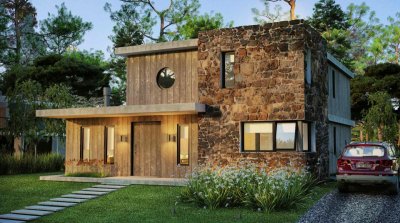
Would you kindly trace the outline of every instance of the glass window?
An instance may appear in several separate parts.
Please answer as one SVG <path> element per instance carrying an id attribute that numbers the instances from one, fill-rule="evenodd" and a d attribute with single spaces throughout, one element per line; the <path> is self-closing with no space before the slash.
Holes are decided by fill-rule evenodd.
<path id="1" fill-rule="evenodd" d="M 222 52 L 222 57 L 223 65 L 221 70 L 222 72 L 222 88 L 230 88 L 234 87 L 235 81 L 234 71 L 234 67 L 235 57 L 234 52 L 224 52 L 223 54 Z"/>
<path id="2" fill-rule="evenodd" d="M 160 70 L 157 76 L 157 83 L 160 88 L 164 89 L 172 87 L 175 81 L 175 75 L 173 71 L 169 68 L 168 69 L 167 67 Z"/>
<path id="3" fill-rule="evenodd" d="M 243 150 L 246 151 L 272 151 L 273 149 L 273 123 L 266 123 L 258 122 L 260 123 L 254 122 L 256 123 L 244 123 L 243 130 Z"/>
<path id="4" fill-rule="evenodd" d="M 189 125 L 178 125 L 178 136 L 179 140 L 178 145 L 178 164 L 183 165 L 189 165 Z"/>
<path id="5" fill-rule="evenodd" d="M 81 160 L 88 161 L 90 160 L 90 128 L 88 127 L 82 127 L 81 132 Z"/>
<path id="6" fill-rule="evenodd" d="M 309 84 L 311 84 L 312 75 L 311 70 L 312 69 L 311 66 L 311 50 L 309 49 L 308 48 L 305 56 L 305 70 L 306 82 Z"/>
<path id="7" fill-rule="evenodd" d="M 296 129 L 296 123 L 277 123 L 276 130 L 276 148 L 279 149 L 295 149 Z"/>
<path id="8" fill-rule="evenodd" d="M 105 144 L 106 152 L 105 162 L 108 164 L 114 164 L 114 157 L 115 139 L 115 129 L 113 126 L 110 126 L 106 127 L 106 133 L 105 138 L 106 136 L 106 146 Z"/>
<path id="9" fill-rule="evenodd" d="M 346 147 L 345 152 L 344 150 L 343 156 L 348 157 L 383 157 L 384 155 L 384 148 L 379 146 L 354 146 L 350 147 Z"/>
<path id="10" fill-rule="evenodd" d="M 302 134 L 303 144 L 303 151 L 309 151 L 309 145 L 310 147 L 309 142 L 310 142 L 309 129 L 309 124 L 307 123 L 302 123 L 302 129 L 303 127 L 302 131 L 303 135 Z"/>

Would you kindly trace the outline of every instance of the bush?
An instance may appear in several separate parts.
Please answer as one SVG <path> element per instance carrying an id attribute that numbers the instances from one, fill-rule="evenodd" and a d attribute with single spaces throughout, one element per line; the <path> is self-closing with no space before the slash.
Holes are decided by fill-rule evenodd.
<path id="1" fill-rule="evenodd" d="M 31 154 L 25 154 L 20 157 L 16 157 L 11 155 L 0 155 L 0 175 L 11 174 L 33 173 L 46 172 L 51 172 L 62 171 L 64 168 L 64 159 L 61 155 L 49 153 L 50 154 L 43 154 L 35 156 Z"/>
<path id="2" fill-rule="evenodd" d="M 101 178 L 105 177 L 104 175 L 100 173 L 90 172 L 84 172 L 82 173 L 70 173 L 65 175 L 65 176 L 72 177 L 88 177 Z"/>
<path id="3" fill-rule="evenodd" d="M 244 206 L 259 210 L 261 209 L 267 211 L 291 208 L 296 206 L 300 202 L 308 195 L 315 181 L 311 174 L 303 170 L 298 171 L 290 168 L 283 168 L 274 170 L 267 173 L 266 168 L 259 168 L 251 164 L 245 164 L 240 167 L 236 166 L 230 166 L 214 168 L 204 168 L 193 173 L 189 178 L 188 185 L 183 188 L 179 197 L 182 202 L 192 202 L 202 207 L 206 207 L 212 209 L 220 207 Z"/>

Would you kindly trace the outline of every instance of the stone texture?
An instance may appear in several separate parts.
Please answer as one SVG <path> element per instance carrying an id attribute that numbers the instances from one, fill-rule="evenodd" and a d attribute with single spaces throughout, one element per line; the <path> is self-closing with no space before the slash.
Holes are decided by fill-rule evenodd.
<path id="1" fill-rule="evenodd" d="M 56 198 L 50 199 L 51 201 L 64 202 L 79 203 L 81 203 L 87 200 L 87 199 L 70 198 L 61 197 L 63 198 Z"/>
<path id="2" fill-rule="evenodd" d="M 47 206 L 64 207 L 68 207 L 76 205 L 78 203 L 62 202 L 58 202 L 48 201 L 46 202 L 40 202 L 37 204 Z"/>
<path id="3" fill-rule="evenodd" d="M 0 219 L 0 223 L 25 223 L 25 221 L 12 220 L 4 219 Z"/>
<path id="4" fill-rule="evenodd" d="M 30 215 L 39 216 L 43 216 L 48 215 L 54 212 L 49 211 L 33 210 L 26 209 L 22 209 L 20 210 L 16 210 L 11 212 L 11 213 L 16 214 Z"/>
<path id="5" fill-rule="evenodd" d="M 34 206 L 29 206 L 25 207 L 25 209 L 36 210 L 48 211 L 52 211 L 54 212 L 59 211 L 65 209 L 65 207 L 56 207 L 52 206 L 36 205 L 32 205 Z"/>
<path id="6" fill-rule="evenodd" d="M 112 192 L 118 189 L 103 188 L 87 188 L 82 190 L 86 191 L 90 191 L 105 192 Z"/>
<path id="7" fill-rule="evenodd" d="M 23 221 L 28 221 L 33 220 L 41 217 L 39 216 L 28 215 L 14 214 L 3 214 L 5 215 L 0 215 L 0 219 L 18 220 Z"/>
<path id="8" fill-rule="evenodd" d="M 327 67 L 325 43 L 319 34 L 300 20 L 267 24 L 263 26 L 248 26 L 200 32 L 198 50 L 199 54 L 198 71 L 199 103 L 207 104 L 206 113 L 199 115 L 199 164 L 224 165 L 230 163 L 238 163 L 244 160 L 267 165 L 271 168 L 289 166 L 298 168 L 309 166 L 315 170 L 317 163 L 324 166 L 320 172 L 321 176 L 325 174 L 327 166 L 325 162 L 328 148 L 327 103 L 327 90 L 326 71 Z M 278 120 L 301 120 L 314 122 L 317 130 L 316 153 L 309 153 L 292 151 L 287 152 L 240 153 L 240 124 L 244 121 L 276 121 Z M 233 51 L 235 55 L 234 71 L 235 75 L 235 87 L 222 89 L 220 85 L 220 55 L 221 51 Z M 308 46 L 312 52 L 313 83 L 309 86 L 305 83 L 304 68 L 304 55 Z"/>
<path id="9" fill-rule="evenodd" d="M 103 184 L 99 185 L 96 185 L 92 187 L 99 188 L 103 188 L 116 189 L 120 189 L 125 187 L 127 186 L 112 185 Z"/>
<path id="10" fill-rule="evenodd" d="M 87 195 L 71 194 L 66 194 L 68 195 L 63 195 L 60 197 L 67 198 L 71 198 L 86 199 L 92 199 L 97 197 L 98 196 L 91 195 Z"/>

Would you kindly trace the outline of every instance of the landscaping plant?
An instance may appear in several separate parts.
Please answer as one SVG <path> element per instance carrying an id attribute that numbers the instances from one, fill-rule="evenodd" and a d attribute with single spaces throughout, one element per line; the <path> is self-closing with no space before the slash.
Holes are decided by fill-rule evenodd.
<path id="1" fill-rule="evenodd" d="M 29 173 L 50 172 L 56 172 L 64 170 L 64 159 L 61 155 L 49 153 L 50 154 L 40 154 L 36 156 L 27 153 L 19 157 L 7 154 L 0 155 L 0 175 L 13 174 Z"/>
<path id="2" fill-rule="evenodd" d="M 253 164 L 245 163 L 238 166 L 229 166 L 213 168 L 211 167 L 203 167 L 189 176 L 189 180 L 188 185 L 183 188 L 179 197 L 182 202 L 192 202 L 202 207 L 213 209 L 220 207 L 244 206 L 259 210 L 269 211 L 285 209 L 294 207 L 304 199 L 306 198 L 315 182 L 315 178 L 311 174 L 304 170 L 299 170 L 287 167 L 269 171 L 264 167 L 258 167 Z"/>

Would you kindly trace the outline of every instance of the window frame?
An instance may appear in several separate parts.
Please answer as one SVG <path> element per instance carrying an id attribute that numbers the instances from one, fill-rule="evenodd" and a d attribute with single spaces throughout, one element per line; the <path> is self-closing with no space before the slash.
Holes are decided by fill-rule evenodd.
<path id="1" fill-rule="evenodd" d="M 230 54 L 231 52 L 236 58 L 235 51 L 223 51 L 221 52 L 220 63 L 220 87 L 224 89 L 227 89 L 234 88 L 234 86 L 230 87 L 227 87 L 226 84 L 226 78 L 225 71 L 226 67 L 225 64 L 226 54 Z M 234 78 L 234 84 L 235 82 L 235 74 L 232 70 Z M 232 63 L 235 64 L 235 62 Z"/>
<path id="2" fill-rule="evenodd" d="M 301 123 L 302 133 L 303 133 L 301 137 L 302 139 L 302 145 L 303 147 L 301 151 L 299 152 L 312 152 L 311 143 L 311 129 L 312 123 L 307 121 L 300 121 Z M 304 143 L 303 135 L 304 137 L 303 129 L 304 131 L 303 126 L 305 123 L 307 126 L 307 133 L 308 139 L 307 137 L 308 149 L 306 150 L 305 151 L 304 146 L 303 141 Z"/>
<path id="3" fill-rule="evenodd" d="M 243 153 L 247 153 L 280 152 L 302 152 L 313 153 L 312 148 L 311 141 L 312 143 L 311 136 L 311 128 L 312 123 L 308 121 L 302 120 L 291 120 L 285 121 L 287 120 L 283 121 L 241 121 L 240 124 L 240 152 Z M 253 151 L 244 149 L 244 127 L 245 123 L 272 123 L 273 135 L 272 139 L 273 143 L 273 149 L 271 150 L 261 150 L 257 149 Z M 281 123 L 294 123 L 296 131 L 295 132 L 295 137 L 294 148 L 282 149 L 277 149 L 276 135 L 277 125 Z M 303 138 L 301 137 L 300 136 L 300 129 L 299 121 L 303 124 L 307 124 L 308 126 L 308 150 L 304 150 L 302 146 L 301 149 L 298 145 L 298 140 Z"/>
<path id="4" fill-rule="evenodd" d="M 108 126 L 104 126 L 104 164 L 108 164 L 111 165 L 115 164 L 115 155 L 116 141 L 115 126 L 111 125 L 106 125 Z M 114 128 L 114 161 L 112 162 L 108 162 L 108 129 L 111 128 L 109 127 Z"/>
<path id="5" fill-rule="evenodd" d="M 176 136 L 177 146 L 177 165 L 180 166 L 190 166 L 190 160 L 191 156 L 190 151 L 190 144 L 191 139 L 190 134 L 190 125 L 188 124 L 177 124 L 177 132 Z M 181 163 L 180 155 L 181 144 L 180 140 L 181 132 L 181 126 L 182 126 L 184 125 L 188 126 L 188 163 Z"/>
<path id="6" fill-rule="evenodd" d="M 312 84 L 312 53 L 310 48 L 308 48 L 306 49 L 305 58 L 305 79 L 307 84 L 310 85 Z"/>
<path id="7" fill-rule="evenodd" d="M 87 160 L 84 159 L 84 129 L 87 128 L 88 128 L 91 133 L 91 127 L 89 126 L 81 126 L 80 129 L 80 161 L 86 162 L 90 161 L 90 154 L 91 148 L 90 137 L 91 137 L 89 134 L 89 156 Z"/>
<path id="8" fill-rule="evenodd" d="M 332 98 L 336 98 L 336 73 L 334 69 L 332 68 L 331 74 L 332 86 L 331 84 L 332 88 Z"/>

